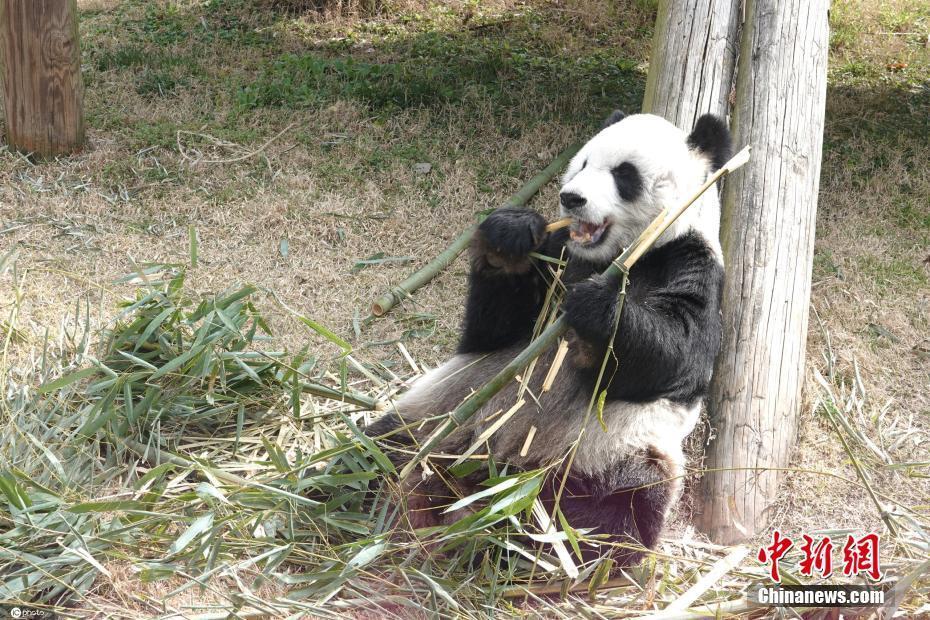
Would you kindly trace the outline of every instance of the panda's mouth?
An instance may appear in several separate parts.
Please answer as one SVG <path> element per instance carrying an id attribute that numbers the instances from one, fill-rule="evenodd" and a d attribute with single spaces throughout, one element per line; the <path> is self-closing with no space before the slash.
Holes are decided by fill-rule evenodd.
<path id="1" fill-rule="evenodd" d="M 570 239 L 581 246 L 591 246 L 596 244 L 602 240 L 610 224 L 606 220 L 599 224 L 575 220 L 572 223 L 570 229 Z"/>

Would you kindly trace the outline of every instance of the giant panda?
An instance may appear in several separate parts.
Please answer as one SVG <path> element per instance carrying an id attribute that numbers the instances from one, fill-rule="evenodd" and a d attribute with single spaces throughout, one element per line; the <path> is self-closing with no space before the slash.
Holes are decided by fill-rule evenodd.
<path id="1" fill-rule="evenodd" d="M 616 322 L 619 283 L 599 275 L 665 206 L 677 206 L 730 158 L 731 138 L 725 123 L 710 114 L 700 117 L 689 134 L 656 115 L 617 113 L 575 155 L 565 171 L 560 192 L 560 214 L 573 220 L 570 228 L 547 234 L 545 218 L 530 209 L 502 208 L 491 213 L 479 226 L 470 247 L 469 288 L 461 337 L 455 356 L 418 379 L 392 410 L 367 428 L 366 434 L 398 445 L 402 461 L 436 428 L 435 416 L 451 411 L 517 355 L 530 340 L 550 282 L 551 270 L 532 254 L 568 257 L 562 280 L 566 286 L 562 310 L 570 327 L 568 356 L 549 392 L 539 390 L 555 353 L 544 353 L 528 381 L 526 404 L 487 441 L 496 463 L 527 469 L 559 463 L 585 428 L 568 472 L 564 463 L 552 469 L 539 496 L 550 509 L 556 495 L 562 512 L 572 526 L 616 544 L 605 546 L 619 566 L 635 563 L 658 539 L 668 512 L 679 496 L 685 463 L 681 443 L 697 423 L 721 339 L 720 302 L 724 273 L 719 236 L 720 205 L 716 190 L 707 192 L 632 267 L 607 374 L 602 421 L 585 413 Z M 459 515 L 443 513 L 452 500 L 476 491 L 478 481 L 418 472 L 408 477 L 401 495 L 409 528 L 437 525 Z M 518 384 L 513 381 L 442 442 L 436 452 L 461 455 L 493 421 L 493 413 L 510 409 L 517 400 Z M 532 425 L 537 429 L 530 449 L 520 454 Z M 585 558 L 598 556 L 597 548 L 585 547 Z M 436 458 L 429 462 L 434 470 L 443 462 Z"/>

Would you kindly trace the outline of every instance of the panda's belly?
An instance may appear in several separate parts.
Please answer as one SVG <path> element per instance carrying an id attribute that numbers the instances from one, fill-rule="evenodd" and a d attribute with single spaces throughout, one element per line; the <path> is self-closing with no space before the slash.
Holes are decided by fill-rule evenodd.
<path id="1" fill-rule="evenodd" d="M 595 476 L 626 456 L 652 450 L 667 456 L 672 462 L 682 465 L 681 443 L 694 427 L 700 414 L 700 402 L 686 405 L 662 399 L 643 403 L 608 401 L 603 407 L 603 427 L 597 416 L 596 406 L 589 412 L 592 388 L 585 372 L 565 361 L 550 390 L 543 392 L 542 386 L 554 356 L 554 351 L 548 351 L 540 357 L 521 394 L 519 382 L 513 381 L 494 396 L 468 421 L 443 443 L 442 452 L 455 453 L 467 449 L 484 434 L 496 460 L 527 468 L 546 465 L 560 459 L 578 442 L 572 469 L 580 474 Z M 523 349 L 521 345 L 486 354 L 464 354 L 456 356 L 418 380 L 397 403 L 397 413 L 408 422 L 450 412 L 514 358 Z M 525 403 L 502 424 L 501 420 L 521 399 Z M 435 425 L 423 427 L 424 434 L 430 432 Z M 486 448 L 482 445 L 476 453 L 486 453 Z M 494 425 L 500 426 L 490 434 Z"/>

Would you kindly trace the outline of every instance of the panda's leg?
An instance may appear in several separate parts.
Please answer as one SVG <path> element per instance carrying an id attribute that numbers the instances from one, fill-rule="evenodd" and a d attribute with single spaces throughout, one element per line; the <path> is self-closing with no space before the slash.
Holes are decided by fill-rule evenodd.
<path id="1" fill-rule="evenodd" d="M 548 255 L 558 256 L 565 241 L 564 231 L 550 235 L 545 232 L 545 219 L 536 212 L 523 208 L 502 208 L 492 213 L 476 230 L 470 249 L 471 265 L 468 296 L 462 334 L 458 349 L 460 353 L 495 351 L 529 338 L 543 301 L 548 284 L 544 276 L 545 268 L 528 255 L 535 250 Z"/>
<path id="2" fill-rule="evenodd" d="M 650 448 L 639 453 L 625 457 L 601 475 L 593 477 L 574 473 L 570 475 L 559 503 L 562 513 L 573 527 L 591 529 L 590 536 L 606 536 L 605 542 L 610 544 L 582 548 L 586 560 L 609 554 L 615 561 L 617 567 L 630 566 L 640 561 L 643 556 L 643 547 L 650 549 L 655 547 L 663 529 L 666 517 L 679 492 L 681 466 L 675 457 Z M 549 484 L 545 499 L 551 505 L 562 479 L 559 473 Z"/>

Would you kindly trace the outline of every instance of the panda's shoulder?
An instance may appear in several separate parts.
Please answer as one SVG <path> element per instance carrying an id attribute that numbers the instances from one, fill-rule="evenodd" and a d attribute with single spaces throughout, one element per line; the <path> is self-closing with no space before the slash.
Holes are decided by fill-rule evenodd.
<path id="1" fill-rule="evenodd" d="M 650 250 L 637 265 L 641 267 L 640 272 L 654 272 L 667 276 L 682 272 L 710 270 L 716 271 L 720 267 L 718 257 L 710 243 L 700 232 L 693 230 L 689 231 L 662 244 Z"/>

